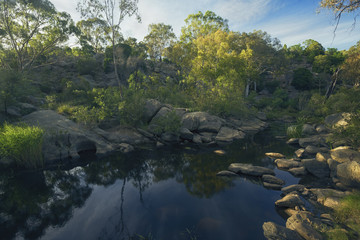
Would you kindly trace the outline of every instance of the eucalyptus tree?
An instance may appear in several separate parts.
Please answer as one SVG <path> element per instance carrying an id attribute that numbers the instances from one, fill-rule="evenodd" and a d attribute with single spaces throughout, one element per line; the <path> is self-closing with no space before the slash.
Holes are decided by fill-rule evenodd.
<path id="1" fill-rule="evenodd" d="M 121 85 L 120 80 L 116 66 L 117 65 L 116 48 L 116 39 L 121 29 L 121 24 L 125 19 L 126 17 L 130 17 L 135 15 L 138 21 L 141 21 L 137 5 L 139 0 L 80 0 L 77 6 L 77 10 L 80 12 L 82 17 L 89 18 L 95 18 L 103 20 L 106 25 L 110 30 L 107 35 L 111 42 L 113 51 L 113 55 L 114 73 L 118 83 L 120 91 L 121 93 Z"/>
<path id="2" fill-rule="evenodd" d="M 162 58 L 165 54 L 165 49 L 170 46 L 170 45 L 176 38 L 171 25 L 166 25 L 163 23 L 159 23 L 157 24 L 150 24 L 148 30 L 149 28 L 149 33 L 145 36 L 144 41 L 147 47 L 147 48 L 150 58 L 155 59 L 153 60 L 159 59 L 161 63 L 162 59 Z"/>
<path id="3" fill-rule="evenodd" d="M 78 34 L 79 42 L 83 49 L 89 49 L 95 53 L 99 53 L 99 52 L 103 51 L 104 47 L 106 46 L 109 39 L 105 38 L 110 30 L 106 24 L 107 23 L 103 20 L 98 18 L 88 18 L 90 19 L 78 21 L 76 25 L 77 27 L 80 31 Z"/>
<path id="4" fill-rule="evenodd" d="M 0 60 L 1 66 L 5 68 L 17 70 L 21 72 L 40 64 L 37 60 L 43 56 L 47 56 L 51 53 L 62 43 L 68 40 L 69 36 L 74 31 L 74 24 L 69 14 L 62 12 L 57 12 L 53 4 L 48 0 L 2 0 L 0 3 L 0 35 L 1 39 L 0 56 Z"/>

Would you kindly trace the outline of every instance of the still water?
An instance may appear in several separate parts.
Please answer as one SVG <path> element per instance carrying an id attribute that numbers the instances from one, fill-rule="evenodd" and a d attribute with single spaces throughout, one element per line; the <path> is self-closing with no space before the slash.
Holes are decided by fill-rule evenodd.
<path id="1" fill-rule="evenodd" d="M 291 156 L 294 150 L 281 141 L 273 139 L 265 134 L 257 137 L 254 144 L 236 143 L 222 148 L 204 149 L 187 147 L 152 150 L 145 149 L 129 155 L 117 155 L 89 162 L 73 168 L 60 167 L 54 170 L 31 172 L 13 172 L 8 170 L 0 173 L 0 238 L 5 239 L 151 239 L 155 240 L 184 239 L 210 240 L 221 239 L 263 239 L 262 224 L 266 221 L 272 221 L 282 225 L 286 222 L 278 215 L 273 203 L 280 198 L 280 191 L 269 190 L 264 188 L 258 179 L 241 177 L 231 178 L 222 178 L 214 176 L 218 171 L 226 169 L 230 163 L 239 162 L 274 168 L 273 163 L 264 157 L 265 152 L 281 152 Z M 299 181 L 286 172 L 275 170 L 276 176 L 285 180 L 287 185 L 295 184 Z M 219 149 L 225 150 L 226 155 L 217 155 L 212 151 Z"/>

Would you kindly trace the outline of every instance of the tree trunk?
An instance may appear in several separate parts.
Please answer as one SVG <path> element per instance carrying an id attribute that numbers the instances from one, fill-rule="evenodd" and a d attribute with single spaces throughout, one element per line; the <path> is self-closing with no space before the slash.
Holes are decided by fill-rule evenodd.
<path id="1" fill-rule="evenodd" d="M 338 75 L 340 71 L 340 69 L 337 69 L 333 75 L 332 77 L 332 81 L 330 85 L 327 90 L 326 94 L 325 95 L 325 102 L 328 99 L 333 92 L 336 86 L 336 84 L 338 79 Z"/>
<path id="2" fill-rule="evenodd" d="M 246 84 L 245 93 L 245 97 L 248 97 L 249 93 L 250 85 L 250 81 L 248 80 Z"/>
<path id="3" fill-rule="evenodd" d="M 112 39 L 113 54 L 113 58 L 114 70 L 114 74 L 117 81 L 120 93 L 121 99 L 123 95 L 122 93 L 122 89 L 120 79 L 118 75 L 116 60 L 116 48 L 115 44 L 114 33 Z"/>

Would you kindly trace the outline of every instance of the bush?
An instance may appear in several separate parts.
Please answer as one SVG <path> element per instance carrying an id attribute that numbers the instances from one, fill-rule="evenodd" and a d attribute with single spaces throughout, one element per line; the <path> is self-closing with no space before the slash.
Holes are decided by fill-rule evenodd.
<path id="1" fill-rule="evenodd" d="M 161 133 L 166 132 L 177 133 L 180 131 L 181 123 L 181 118 L 177 115 L 175 111 L 172 111 L 168 113 L 163 117 L 156 120 L 158 121 L 155 121 L 155 125 L 158 126 L 156 129 L 154 129 L 156 133 L 160 135 Z"/>
<path id="2" fill-rule="evenodd" d="M 308 69 L 304 68 L 299 68 L 295 70 L 294 71 L 293 80 L 291 84 L 297 89 L 300 90 L 308 90 L 313 89 L 314 81 L 313 75 Z"/>
<path id="3" fill-rule="evenodd" d="M 8 158 L 14 160 L 17 166 L 32 168 L 42 167 L 43 165 L 42 147 L 44 132 L 41 128 L 32 126 L 22 125 L 15 126 L 17 125 L 4 124 L 0 131 L 0 156 L 4 158 Z"/>
<path id="4" fill-rule="evenodd" d="M 357 192 L 350 195 L 349 195 L 342 200 L 340 204 L 335 210 L 335 214 L 336 220 L 343 224 L 345 224 L 352 228 L 356 231 L 360 233 L 360 192 Z"/>
<path id="5" fill-rule="evenodd" d="M 298 124 L 300 125 L 292 125 L 287 128 L 286 133 L 289 139 L 290 138 L 300 138 L 302 135 L 302 125 Z"/>

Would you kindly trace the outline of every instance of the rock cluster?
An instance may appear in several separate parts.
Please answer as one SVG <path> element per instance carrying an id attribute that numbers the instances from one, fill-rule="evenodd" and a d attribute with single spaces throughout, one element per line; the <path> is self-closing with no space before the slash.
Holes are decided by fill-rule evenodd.
<path id="1" fill-rule="evenodd" d="M 241 120 L 232 118 L 224 119 L 205 112 L 190 112 L 186 109 L 180 108 L 175 108 L 170 105 L 163 104 L 156 100 L 151 99 L 146 101 L 143 119 L 145 123 L 148 123 L 148 127 L 145 134 L 149 137 L 166 145 L 169 144 L 176 144 L 184 142 L 189 142 L 206 146 L 229 144 L 235 140 L 245 139 L 248 135 L 253 135 L 267 127 L 267 123 L 256 117 L 251 119 Z M 180 124 L 179 129 L 180 130 L 174 131 L 167 130 L 166 126 L 161 125 L 172 115 L 176 115 Z M 176 124 L 176 121 L 175 121 L 169 124 Z"/>

